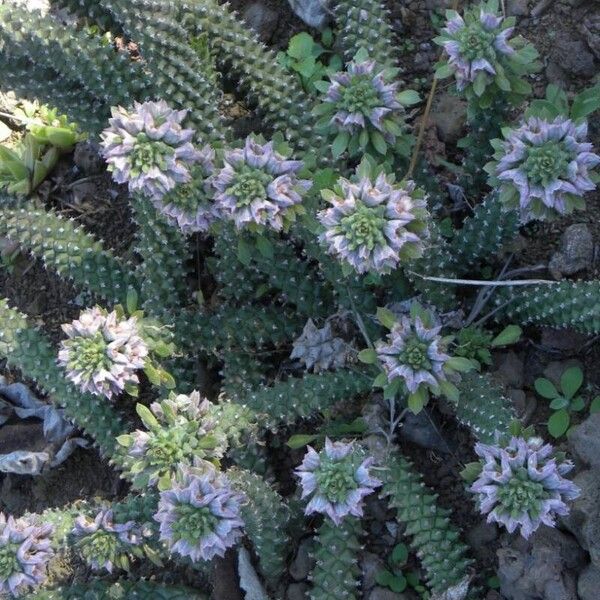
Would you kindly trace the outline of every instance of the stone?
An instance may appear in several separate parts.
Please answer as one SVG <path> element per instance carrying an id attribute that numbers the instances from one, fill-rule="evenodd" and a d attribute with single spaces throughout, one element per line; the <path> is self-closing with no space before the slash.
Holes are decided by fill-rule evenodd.
<path id="1" fill-rule="evenodd" d="M 558 388 L 560 385 L 560 379 L 565 370 L 572 367 L 578 367 L 584 370 L 583 365 L 578 359 L 571 359 L 564 361 L 551 361 L 544 369 L 543 376 L 550 380 Z"/>
<path id="2" fill-rule="evenodd" d="M 573 430 L 568 439 L 571 452 L 587 464 L 596 468 L 600 467 L 600 413 L 595 413 L 590 416 Z"/>
<path id="3" fill-rule="evenodd" d="M 292 583 L 288 588 L 286 594 L 286 600 L 305 600 L 308 596 L 309 591 L 311 587 L 306 583 L 303 582 L 299 583 Z"/>
<path id="4" fill-rule="evenodd" d="M 377 587 L 372 590 L 368 596 L 368 600 L 409 600 L 409 598 L 406 594 L 402 593 L 397 593 L 387 588 Z"/>
<path id="5" fill-rule="evenodd" d="M 598 60 L 600 57 L 600 13 L 595 14 L 586 16 L 586 17 L 580 27 L 580 29 L 585 38 L 588 45 Z"/>
<path id="6" fill-rule="evenodd" d="M 553 255 L 549 263 L 549 268 L 551 275 L 557 279 L 561 279 L 563 275 L 571 275 L 590 267 L 594 258 L 594 241 L 591 232 L 586 223 L 580 223 L 569 226 L 565 231 L 561 239 L 561 249 Z"/>
<path id="7" fill-rule="evenodd" d="M 431 418 L 424 410 L 415 415 L 413 412 L 407 412 L 400 428 L 400 437 L 427 449 L 432 449 L 446 454 L 450 452 L 448 445 L 445 440 L 441 436 L 437 427 L 432 423 Z"/>
<path id="8" fill-rule="evenodd" d="M 437 129 L 439 139 L 446 143 L 455 143 L 464 133 L 466 122 L 466 103 L 463 99 L 449 93 L 441 95 L 437 102 L 436 109 L 430 114 L 430 119 Z"/>
<path id="9" fill-rule="evenodd" d="M 329 21 L 331 11 L 328 8 L 329 2 L 326 0 L 287 0 L 295 14 L 307 24 L 312 27 L 319 29 L 322 29 Z"/>
<path id="10" fill-rule="evenodd" d="M 580 40 L 571 40 L 560 38 L 556 42 L 554 51 L 552 55 L 553 58 L 569 76 L 589 78 L 595 75 L 596 71 L 593 54 L 588 49 L 586 43 Z"/>
<path id="11" fill-rule="evenodd" d="M 525 16 L 529 14 L 528 0 L 508 0 L 506 7 L 507 12 L 508 16 Z"/>
<path id="12" fill-rule="evenodd" d="M 521 388 L 524 383 L 524 364 L 522 359 L 513 351 L 509 351 L 494 355 L 494 362 L 496 366 L 496 376 L 501 379 L 504 384 L 508 387 L 517 388 Z"/>
<path id="13" fill-rule="evenodd" d="M 545 70 L 545 74 L 547 79 L 549 83 L 552 83 L 563 89 L 566 89 L 568 85 L 568 76 L 558 62 L 556 62 L 553 60 L 549 60 Z"/>
<path id="14" fill-rule="evenodd" d="M 100 153 L 100 145 L 96 142 L 87 140 L 89 141 L 80 142 L 75 145 L 73 159 L 76 166 L 87 176 L 93 175 L 101 173 L 105 170 L 105 163 Z"/>
<path id="15" fill-rule="evenodd" d="M 300 543 L 296 555 L 289 568 L 289 573 L 294 580 L 299 581 L 306 579 L 312 567 L 314 562 L 311 556 L 311 550 L 314 542 L 312 538 L 305 538 Z"/>
<path id="16" fill-rule="evenodd" d="M 585 558 L 585 554 L 573 538 L 554 528 L 541 527 L 527 540 L 521 537 L 507 538 L 510 544 L 498 549 L 497 554 L 499 563 L 497 572 L 500 582 L 500 591 L 505 600 L 578 600 L 576 589 L 576 572 Z"/>
<path id="17" fill-rule="evenodd" d="M 582 333 L 569 329 L 564 329 L 560 330 L 548 328 L 542 328 L 541 335 L 541 345 L 549 348 L 568 351 L 571 350 L 579 350 L 584 343 L 588 340 L 588 336 Z"/>
<path id="18" fill-rule="evenodd" d="M 241 546 L 238 552 L 238 570 L 240 586 L 245 593 L 245 600 L 269 600 L 267 593 L 262 584 L 251 562 L 250 554 L 246 548 Z"/>
<path id="19" fill-rule="evenodd" d="M 583 570 L 578 579 L 577 590 L 580 600 L 597 600 L 600 593 L 600 569 L 591 563 Z"/>
<path id="20" fill-rule="evenodd" d="M 477 547 L 485 546 L 496 540 L 498 536 L 498 526 L 494 523 L 488 523 L 484 520 L 466 532 L 466 538 L 470 545 Z"/>
<path id="21" fill-rule="evenodd" d="M 370 552 L 365 552 L 360 562 L 360 566 L 362 575 L 362 588 L 364 592 L 371 590 L 376 585 L 376 577 L 379 571 L 383 570 L 385 567 L 383 560 L 375 554 Z"/>

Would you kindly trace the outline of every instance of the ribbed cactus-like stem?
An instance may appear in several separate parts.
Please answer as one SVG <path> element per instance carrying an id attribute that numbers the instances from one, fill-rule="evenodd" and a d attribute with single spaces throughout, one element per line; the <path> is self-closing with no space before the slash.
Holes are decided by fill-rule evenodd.
<path id="1" fill-rule="evenodd" d="M 47 268 L 70 280 L 80 288 L 92 292 L 110 303 L 124 303 L 129 289 L 139 290 L 138 280 L 133 273 L 133 267 L 110 253 L 91 235 L 75 225 L 73 221 L 65 219 L 53 211 L 36 207 L 32 202 L 27 202 L 20 207 L 0 208 L 0 234 L 20 244 L 36 257 L 41 259 Z M 10 205 L 10 198 L 3 198 L 0 194 L 0 203 Z"/>
<path id="2" fill-rule="evenodd" d="M 383 495 L 388 497 L 389 506 L 397 509 L 397 520 L 406 525 L 405 534 L 408 538 L 409 544 L 419 558 L 426 575 L 427 584 L 434 593 L 440 594 L 450 587 L 459 584 L 468 573 L 468 569 L 472 561 L 466 557 L 468 548 L 459 540 L 459 531 L 450 523 L 448 510 L 440 508 L 436 502 L 437 496 L 424 485 L 421 475 L 414 470 L 410 462 L 400 456 L 389 456 L 386 462 L 387 469 L 382 472 L 384 482 Z"/>
<path id="3" fill-rule="evenodd" d="M 316 563 L 311 576 L 313 587 L 310 593 L 311 600 L 358 600 L 359 596 L 358 590 L 360 571 L 358 564 L 358 554 L 361 548 L 359 541 L 361 530 L 360 520 L 353 517 L 346 517 L 340 525 L 336 525 L 329 518 L 325 518 L 318 530 L 316 541 L 317 545 L 314 554 Z"/>
<path id="4" fill-rule="evenodd" d="M 345 60 L 350 61 L 359 49 L 364 48 L 368 53 L 370 58 L 385 67 L 395 67 L 395 49 L 389 11 L 382 0 L 335 0 L 334 5 L 335 20 L 339 28 L 338 39 L 342 47 Z"/>
<path id="5" fill-rule="evenodd" d="M 503 307 L 498 315 L 518 323 L 541 325 L 557 328 L 571 328 L 589 334 L 595 334 L 600 332 L 600 281 L 595 280 L 589 281 L 564 281 L 555 283 L 503 288 L 496 297 L 496 304 Z"/>
<path id="6" fill-rule="evenodd" d="M 463 375 L 459 386 L 460 394 L 458 402 L 453 406 L 457 419 L 471 430 L 475 438 L 486 444 L 494 443 L 494 435 L 496 431 L 505 432 L 516 417 L 511 401 L 504 396 L 502 388 L 487 375 L 476 373 L 468 373 Z"/>

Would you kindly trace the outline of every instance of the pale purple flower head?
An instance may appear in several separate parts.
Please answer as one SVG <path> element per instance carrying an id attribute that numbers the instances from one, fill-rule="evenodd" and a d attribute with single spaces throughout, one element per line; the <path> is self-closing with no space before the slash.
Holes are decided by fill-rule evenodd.
<path id="1" fill-rule="evenodd" d="M 424 248 L 424 241 L 428 235 L 426 201 L 415 188 L 415 184 L 410 181 L 400 184 L 393 184 L 382 172 L 374 182 L 366 176 L 357 185 L 341 177 L 339 182 L 341 196 L 334 194 L 330 201 L 333 206 L 317 214 L 326 231 L 319 238 L 329 246 L 329 253 L 347 262 L 359 273 L 371 272 L 386 273 L 396 268 L 401 261 L 416 258 L 422 255 Z"/>
<path id="2" fill-rule="evenodd" d="M 554 448 L 549 444 L 545 444 L 541 438 L 529 438 L 513 437 L 507 445 L 494 445 L 476 444 L 475 451 L 481 459 L 482 471 L 469 490 L 476 494 L 479 511 L 488 515 L 487 521 L 503 524 L 511 534 L 519 527 L 521 535 L 527 539 L 542 523 L 554 528 L 556 515 L 566 515 L 570 511 L 565 501 L 576 499 L 580 492 L 579 488 L 563 476 L 573 468 L 572 462 L 557 459 L 554 455 Z"/>
<path id="3" fill-rule="evenodd" d="M 142 528 L 133 521 L 128 521 L 124 523 L 115 523 L 113 519 L 113 510 L 100 510 L 93 520 L 83 515 L 76 518 L 72 534 L 77 540 L 76 544 L 79 552 L 86 562 L 95 570 L 106 570 L 112 573 L 114 566 L 124 567 L 128 564 L 127 557 L 132 547 L 141 544 L 143 540 Z"/>
<path id="4" fill-rule="evenodd" d="M 511 130 L 506 134 L 501 149 L 496 152 L 494 156 L 497 161 L 495 168 L 495 175 L 503 188 L 511 187 L 515 190 L 514 203 L 520 209 L 523 220 L 551 217 L 556 214 L 565 214 L 571 212 L 577 199 L 597 187 L 590 177 L 590 170 L 600 164 L 600 156 L 592 152 L 592 144 L 587 142 L 587 122 L 576 125 L 571 119 L 560 116 L 551 121 L 532 117 L 523 122 L 520 127 Z"/>
<path id="5" fill-rule="evenodd" d="M 440 43 L 444 48 L 448 57 L 448 62 L 454 69 L 458 89 L 462 90 L 470 83 L 474 82 L 479 72 L 487 74 L 489 78 L 495 76 L 498 65 L 503 56 L 511 56 L 516 53 L 508 41 L 514 30 L 512 27 L 502 27 L 503 18 L 480 9 L 478 19 L 476 9 L 467 12 L 464 20 L 458 13 L 453 11 L 444 28 Z"/>
<path id="6" fill-rule="evenodd" d="M 210 178 L 214 172 L 214 166 L 215 152 L 208 144 L 199 151 L 198 163 L 191 168 L 191 178 L 189 182 L 179 184 L 164 196 L 153 200 L 153 204 L 167 219 L 170 223 L 180 228 L 183 233 L 207 232 L 211 225 L 222 217 L 222 213 L 219 207 L 213 200 L 213 191 Z"/>
<path id="7" fill-rule="evenodd" d="M 440 381 L 446 380 L 444 365 L 450 358 L 444 351 L 442 340 L 440 335 L 441 326 L 427 327 L 418 316 L 411 318 L 407 316 L 402 316 L 399 322 L 395 323 L 387 337 L 387 343 L 379 340 L 376 344 L 376 351 L 386 373 L 389 383 L 398 378 L 403 380 L 409 392 L 415 393 L 422 384 L 437 390 Z"/>
<path id="8" fill-rule="evenodd" d="M 189 182 L 191 178 L 190 167 L 201 159 L 201 155 L 190 142 L 195 132 L 191 129 L 184 129 L 181 124 L 187 114 L 187 110 L 173 111 L 165 101 L 154 102 L 150 101 L 142 104 L 135 102 L 133 110 L 129 111 L 121 107 L 113 107 L 109 127 L 102 134 L 103 155 L 108 164 L 114 180 L 118 183 L 127 184 L 131 193 L 140 193 L 154 200 L 160 199 L 178 184 Z"/>
<path id="9" fill-rule="evenodd" d="M 228 480 L 222 475 L 212 469 L 198 475 L 190 473 L 185 476 L 183 482 L 169 490 L 161 492 L 158 511 L 153 518 L 159 523 L 160 539 L 166 542 L 171 552 L 184 556 L 189 556 L 192 561 L 208 561 L 217 556 L 224 556 L 226 549 L 236 544 L 242 536 L 243 521 L 240 515 L 240 509 L 243 496 L 233 491 Z"/>
<path id="10" fill-rule="evenodd" d="M 78 319 L 62 326 L 69 339 L 62 341 L 58 355 L 58 363 L 66 369 L 66 376 L 83 391 L 110 398 L 121 393 L 127 384 L 138 384 L 137 370 L 143 369 L 149 348 L 139 334 L 135 317 L 120 320 L 115 311 L 109 313 L 99 307 L 83 310 Z"/>
<path id="11" fill-rule="evenodd" d="M 288 160 L 273 149 L 273 142 L 261 144 L 251 137 L 247 137 L 244 148 L 227 151 L 225 155 L 225 166 L 213 178 L 212 182 L 215 189 L 215 203 L 224 216 L 233 220 L 237 228 L 268 226 L 278 231 L 294 218 L 295 213 L 300 211 L 303 194 L 311 187 L 311 181 L 297 178 L 297 172 L 303 168 L 302 161 Z"/>
<path id="12" fill-rule="evenodd" d="M 51 547 L 50 537 L 54 528 L 50 525 L 35 526 L 24 519 L 15 519 L 10 515 L 7 519 L 4 514 L 0 512 L 0 595 L 9 594 L 14 597 L 18 597 L 29 588 L 38 587 L 46 578 L 46 565 L 54 553 Z"/>
<path id="13" fill-rule="evenodd" d="M 384 126 L 384 121 L 393 117 L 397 120 L 398 114 L 402 115 L 403 107 L 397 99 L 398 83 L 386 83 L 384 72 L 377 72 L 375 61 L 368 60 L 361 62 L 350 62 L 346 71 L 330 75 L 331 83 L 323 99 L 324 102 L 332 104 L 336 112 L 332 115 L 331 122 L 337 129 L 351 133 L 356 133 L 370 126 L 383 133 L 392 143 L 395 138 Z"/>
<path id="14" fill-rule="evenodd" d="M 290 356 L 291 359 L 298 359 L 304 363 L 307 370 L 314 369 L 315 372 L 341 367 L 345 364 L 347 357 L 347 351 L 345 342 L 340 338 L 333 336 L 330 323 L 327 323 L 322 329 L 317 328 L 312 319 L 309 319 L 306 324 L 300 337 L 295 340 L 293 344 L 293 350 Z"/>
<path id="15" fill-rule="evenodd" d="M 305 514 L 321 513 L 327 515 L 338 526 L 344 517 L 350 515 L 361 518 L 363 511 L 363 500 L 383 483 L 370 475 L 370 469 L 374 461 L 371 457 L 365 458 L 360 451 L 355 448 L 353 443 L 332 442 L 326 437 L 324 450 L 317 452 L 309 445 L 301 466 L 294 472 L 299 477 L 302 490 L 302 498 L 311 498 L 305 509 Z"/>

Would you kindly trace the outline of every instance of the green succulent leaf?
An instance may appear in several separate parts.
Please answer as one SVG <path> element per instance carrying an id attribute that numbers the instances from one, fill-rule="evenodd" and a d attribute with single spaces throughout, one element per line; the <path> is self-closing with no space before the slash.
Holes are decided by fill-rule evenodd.
<path id="1" fill-rule="evenodd" d="M 547 425 L 548 431 L 554 438 L 558 438 L 562 436 L 566 432 L 569 427 L 570 423 L 570 417 L 568 411 L 564 409 L 561 409 L 552 414 L 548 420 Z"/>
<path id="2" fill-rule="evenodd" d="M 539 378 L 534 381 L 534 386 L 537 393 L 544 398 L 552 400 L 559 395 L 558 391 L 552 382 L 545 378 Z"/>
<path id="3" fill-rule="evenodd" d="M 560 383 L 561 389 L 565 396 L 569 399 L 573 398 L 574 396 L 580 388 L 583 382 L 583 371 L 578 367 L 571 367 L 565 370 L 561 376 Z"/>

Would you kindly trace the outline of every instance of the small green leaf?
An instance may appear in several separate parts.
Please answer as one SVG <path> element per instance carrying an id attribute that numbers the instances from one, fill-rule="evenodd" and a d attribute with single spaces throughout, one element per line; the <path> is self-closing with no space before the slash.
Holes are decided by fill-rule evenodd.
<path id="1" fill-rule="evenodd" d="M 580 396 L 574 399 L 573 399 L 570 405 L 569 409 L 574 412 L 579 412 L 585 408 L 585 400 Z"/>
<path id="2" fill-rule="evenodd" d="M 150 363 L 146 363 L 146 364 L 143 370 L 146 375 L 148 379 L 153 385 L 160 386 L 161 384 L 161 379 L 159 371 Z"/>
<path id="3" fill-rule="evenodd" d="M 382 307 L 377 308 L 376 316 L 379 322 L 386 328 L 391 330 L 396 323 L 397 319 L 395 315 L 389 309 Z"/>
<path id="4" fill-rule="evenodd" d="M 154 415 L 149 408 L 142 404 L 138 403 L 136 406 L 136 411 L 139 416 L 146 427 L 150 429 L 160 428 L 160 424 Z"/>
<path id="5" fill-rule="evenodd" d="M 402 593 L 406 589 L 407 585 L 407 581 L 405 577 L 401 574 L 395 576 L 393 580 L 391 581 L 389 586 L 392 591 L 396 593 Z"/>
<path id="6" fill-rule="evenodd" d="M 368 348 L 369 349 L 364 349 L 358 353 L 358 359 L 362 362 L 366 364 L 375 364 L 377 361 L 377 354 L 374 349 Z"/>
<path id="7" fill-rule="evenodd" d="M 380 132 L 376 131 L 370 131 L 370 138 L 374 148 L 379 154 L 384 155 L 386 154 L 388 146 L 384 138 Z"/>
<path id="8" fill-rule="evenodd" d="M 327 27 L 321 33 L 321 41 L 323 45 L 327 48 L 331 47 L 333 43 L 333 33 L 331 28 Z"/>
<path id="9" fill-rule="evenodd" d="M 126 434 L 122 434 L 124 435 L 120 435 L 115 438 L 118 444 L 126 448 L 130 447 L 133 443 L 133 439 L 130 435 Z"/>
<path id="10" fill-rule="evenodd" d="M 390 587 L 391 582 L 394 580 L 394 574 L 389 571 L 384 569 L 385 570 L 378 571 L 375 578 L 377 583 L 378 584 L 385 587 Z"/>
<path id="11" fill-rule="evenodd" d="M 563 372 L 560 382 L 561 390 L 568 399 L 572 398 L 580 388 L 583 382 L 583 371 L 578 367 L 570 367 Z"/>
<path id="12" fill-rule="evenodd" d="M 288 440 L 286 444 L 289 447 L 293 449 L 298 449 L 303 447 L 317 439 L 319 435 L 313 434 L 314 435 L 304 434 L 296 434 L 291 436 Z"/>
<path id="13" fill-rule="evenodd" d="M 396 378 L 384 387 L 383 391 L 384 393 L 384 398 L 386 400 L 395 398 L 400 388 L 401 382 L 400 378 Z"/>
<path id="14" fill-rule="evenodd" d="M 590 411 L 589 409 L 590 414 L 593 414 L 597 412 L 600 412 L 600 396 L 596 396 L 592 401 L 590 405 Z"/>
<path id="15" fill-rule="evenodd" d="M 522 331 L 521 327 L 514 325 L 508 325 L 492 340 L 491 345 L 493 347 L 497 347 L 509 345 L 513 344 L 519 341 Z"/>
<path id="16" fill-rule="evenodd" d="M 454 68 L 448 64 L 444 64 L 437 68 L 434 75 L 436 79 L 444 79 L 449 77 L 454 74 Z"/>
<path id="17" fill-rule="evenodd" d="M 459 389 L 452 383 L 446 380 L 444 380 L 439 382 L 441 392 L 446 398 L 452 402 L 456 403 L 459 401 L 460 395 Z"/>
<path id="18" fill-rule="evenodd" d="M 332 144 L 332 154 L 335 159 L 339 158 L 347 149 L 350 138 L 349 133 L 345 131 L 338 133 Z"/>
<path id="19" fill-rule="evenodd" d="M 473 90 L 477 97 L 481 97 L 485 90 L 487 81 L 487 77 L 485 73 L 481 71 L 479 71 L 473 84 Z"/>
<path id="20" fill-rule="evenodd" d="M 395 546 L 392 555 L 392 559 L 395 563 L 399 563 L 401 565 L 405 564 L 408 558 L 408 547 L 404 544 L 400 543 Z"/>
<path id="21" fill-rule="evenodd" d="M 247 266 L 251 263 L 252 257 L 251 249 L 249 244 L 241 237 L 239 237 L 238 240 L 237 255 L 238 259 L 243 265 Z"/>
<path id="22" fill-rule="evenodd" d="M 549 406 L 553 410 L 559 410 L 565 408 L 570 405 L 569 404 L 569 400 L 561 396 L 558 396 L 551 401 Z"/>
<path id="23" fill-rule="evenodd" d="M 475 481 L 479 476 L 482 470 L 482 464 L 478 461 L 474 461 L 476 462 L 467 463 L 460 473 L 461 478 L 467 483 L 471 483 Z"/>
<path id="24" fill-rule="evenodd" d="M 407 401 L 408 407 L 414 414 L 418 414 L 423 408 L 427 402 L 428 398 L 428 393 L 425 387 L 421 385 L 416 392 L 409 394 Z"/>
<path id="25" fill-rule="evenodd" d="M 445 364 L 450 368 L 455 371 L 462 372 L 468 372 L 474 370 L 476 367 L 472 361 L 466 358 L 462 357 L 455 356 L 448 359 Z"/>
<path id="26" fill-rule="evenodd" d="M 396 95 L 397 100 L 402 104 L 407 106 L 416 104 L 421 101 L 420 95 L 416 91 L 412 90 L 405 90 Z"/>
<path id="27" fill-rule="evenodd" d="M 127 311 L 129 315 L 133 314 L 137 310 L 138 302 L 138 295 L 137 291 L 133 288 L 129 288 L 127 292 L 126 303 Z"/>
<path id="28" fill-rule="evenodd" d="M 583 119 L 600 108 L 600 84 L 593 87 L 585 90 L 584 90 L 574 98 L 571 110 L 571 117 L 575 120 Z"/>
<path id="29" fill-rule="evenodd" d="M 559 395 L 556 388 L 552 382 L 545 378 L 539 378 L 535 380 L 534 385 L 535 389 L 539 395 L 547 399 L 553 399 Z"/>
<path id="30" fill-rule="evenodd" d="M 296 59 L 300 60 L 311 55 L 314 42 L 313 38 L 307 32 L 302 32 L 293 36 L 290 40 L 287 53 L 290 56 Z"/>
<path id="31" fill-rule="evenodd" d="M 558 438 L 562 436 L 567 430 L 569 426 L 570 422 L 570 417 L 568 413 L 564 408 L 552 414 L 548 421 L 547 425 L 548 431 L 554 438 Z"/>

